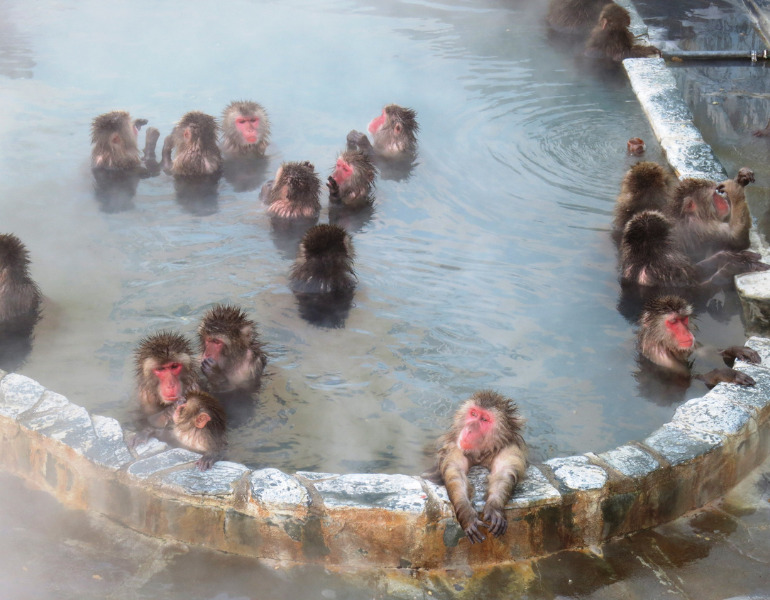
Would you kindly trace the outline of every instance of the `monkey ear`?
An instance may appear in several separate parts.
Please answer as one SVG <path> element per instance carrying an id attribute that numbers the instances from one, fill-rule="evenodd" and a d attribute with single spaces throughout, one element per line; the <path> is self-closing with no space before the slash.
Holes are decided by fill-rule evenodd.
<path id="1" fill-rule="evenodd" d="M 683 213 L 695 213 L 697 209 L 697 205 L 695 201 L 692 197 L 688 197 L 684 199 L 683 208 Z"/>
<path id="2" fill-rule="evenodd" d="M 242 339 L 247 339 L 251 338 L 253 330 L 252 326 L 250 325 L 244 325 L 240 330 L 240 332 Z"/>
<path id="3" fill-rule="evenodd" d="M 600 19 L 599 23 L 602 30 L 606 29 L 606 27 L 608 23 L 608 19 L 604 18 L 602 19 Z"/>
<path id="4" fill-rule="evenodd" d="M 394 126 L 394 131 L 396 134 L 400 134 L 402 130 L 402 127 L 400 123 L 396 123 Z"/>
<path id="5" fill-rule="evenodd" d="M 211 417 L 208 413 L 202 412 L 195 417 L 195 428 L 204 428 L 211 419 Z"/>

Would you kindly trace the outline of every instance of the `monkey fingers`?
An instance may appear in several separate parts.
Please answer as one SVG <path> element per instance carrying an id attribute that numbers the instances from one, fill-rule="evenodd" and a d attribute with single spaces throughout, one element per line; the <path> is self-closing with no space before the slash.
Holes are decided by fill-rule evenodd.
<path id="1" fill-rule="evenodd" d="M 463 530 L 472 544 L 477 543 L 483 542 L 486 538 L 479 529 L 479 527 L 488 527 L 485 523 L 477 518 Z"/>
<path id="2" fill-rule="evenodd" d="M 327 187 L 329 188 L 329 192 L 330 198 L 339 198 L 339 186 L 335 179 L 331 176 L 329 176 L 327 182 Z"/>
<path id="3" fill-rule="evenodd" d="M 358 149 L 359 150 L 366 151 L 371 149 L 371 145 L 365 133 L 354 130 L 347 135 L 347 143 L 348 149 L 354 150 Z"/>
<path id="4" fill-rule="evenodd" d="M 489 523 L 484 525 L 495 537 L 499 537 L 505 534 L 508 524 L 506 519 L 501 511 L 495 508 L 485 506 L 482 516 L 484 521 Z"/>
<path id="5" fill-rule="evenodd" d="M 703 375 L 696 375 L 695 378 L 700 379 L 705 382 L 710 389 L 721 382 L 728 383 L 733 383 L 744 386 L 752 386 L 756 384 L 755 380 L 748 375 L 730 368 L 722 368 L 718 369 L 714 369 Z"/>
<path id="6" fill-rule="evenodd" d="M 129 450 L 133 450 L 145 443 L 150 439 L 151 435 L 151 430 L 145 430 L 136 433 L 133 438 L 129 441 L 128 446 Z"/>
<path id="7" fill-rule="evenodd" d="M 197 462 L 196 460 L 196 465 L 200 471 L 205 471 L 211 468 L 217 460 L 216 456 L 207 454 L 202 456 Z"/>
<path id="8" fill-rule="evenodd" d="M 761 364 L 761 358 L 759 354 L 752 349 L 745 346 L 733 346 L 719 352 L 722 356 L 726 364 L 731 365 L 736 359 L 755 364 Z"/>
<path id="9" fill-rule="evenodd" d="M 146 125 L 149 121 L 146 119 L 136 119 L 133 124 L 135 128 L 136 128 L 138 132 L 140 130 L 142 126 Z"/>

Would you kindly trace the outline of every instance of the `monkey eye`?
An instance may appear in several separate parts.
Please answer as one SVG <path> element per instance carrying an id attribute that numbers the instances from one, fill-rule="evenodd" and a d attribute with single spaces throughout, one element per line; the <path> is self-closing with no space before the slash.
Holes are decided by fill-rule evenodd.
<path id="1" fill-rule="evenodd" d="M 722 195 L 726 194 L 725 193 L 725 185 L 722 183 L 721 183 L 717 186 L 716 191 L 716 192 Z"/>
<path id="2" fill-rule="evenodd" d="M 489 420 L 489 418 L 487 416 L 483 415 L 480 418 L 480 420 L 483 422 L 488 422 Z"/>
<path id="3" fill-rule="evenodd" d="M 478 417 L 478 412 L 475 410 L 471 410 L 470 415 L 475 418 Z"/>
<path id="4" fill-rule="evenodd" d="M 689 317 L 686 316 L 681 318 L 682 323 L 686 326 L 689 324 Z"/>
<path id="5" fill-rule="evenodd" d="M 216 338 L 212 338 L 209 340 L 209 344 L 210 343 L 220 346 L 224 343 L 223 342 L 221 339 Z"/>

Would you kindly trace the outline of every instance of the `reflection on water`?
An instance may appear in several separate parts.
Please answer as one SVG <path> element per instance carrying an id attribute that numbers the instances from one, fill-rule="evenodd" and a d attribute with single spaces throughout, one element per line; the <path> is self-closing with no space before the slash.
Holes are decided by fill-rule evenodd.
<path id="1" fill-rule="evenodd" d="M 30 78 L 2 80 L 0 209 L 3 228 L 23 238 L 33 257 L 32 273 L 52 304 L 36 329 L 35 345 L 23 372 L 93 411 L 131 422 L 131 351 L 140 336 L 163 327 L 193 333 L 202 314 L 216 302 L 237 303 L 257 321 L 271 359 L 257 406 L 231 419 L 230 458 L 255 466 L 274 466 L 290 470 L 421 472 L 427 465 L 426 453 L 458 404 L 474 390 L 491 387 L 515 398 L 528 421 L 526 432 L 535 460 L 587 450 L 599 451 L 644 436 L 675 410 L 638 397 L 633 329 L 617 310 L 616 254 L 609 237 L 612 207 L 622 174 L 637 159 L 626 156 L 627 139 L 638 136 L 648 141 L 647 160 L 661 160 L 661 153 L 621 72 L 594 74 L 562 47 L 551 45 L 542 22 L 544 3 L 330 1 L 230 2 L 204 14 L 180 2 L 115 4 L 91 0 L 72 5 L 4 2 L 0 8 L 18 35 L 1 43 L 25 48 L 35 64 Z M 389 101 L 417 109 L 420 124 L 419 157 L 407 179 L 379 179 L 371 213 L 330 216 L 325 196 L 320 221 L 344 224 L 355 240 L 358 287 L 343 328 L 320 328 L 300 318 L 287 278 L 298 240 L 273 229 L 256 191 L 283 161 L 310 160 L 325 180 L 350 129 L 362 129 Z M 101 211 L 88 167 L 90 120 L 106 110 L 128 109 L 168 135 L 179 115 L 193 109 L 217 115 L 232 99 L 260 101 L 271 115 L 272 135 L 265 166 L 244 175 L 230 173 L 205 191 L 182 189 L 167 175 L 140 181 L 127 211 Z M 704 341 L 743 342 L 737 311 L 723 324 L 703 315 L 700 336 Z"/>

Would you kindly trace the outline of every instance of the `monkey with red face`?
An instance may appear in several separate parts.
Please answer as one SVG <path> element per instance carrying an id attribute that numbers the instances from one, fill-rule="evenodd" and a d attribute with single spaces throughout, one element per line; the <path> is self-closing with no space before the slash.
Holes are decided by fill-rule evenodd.
<path id="1" fill-rule="evenodd" d="M 690 329 L 690 318 L 692 314 L 692 307 L 681 297 L 670 295 L 651 299 L 646 302 L 639 323 L 637 341 L 640 354 L 663 370 L 675 376 L 693 377 L 704 381 L 709 388 L 721 382 L 732 383 L 745 386 L 754 385 L 755 381 L 749 376 L 732 368 L 716 368 L 704 374 L 691 374 L 691 359 L 696 349 L 695 338 Z M 731 366 L 736 359 L 759 364 L 761 359 L 757 352 L 745 346 L 731 346 L 720 352 L 725 363 Z"/>
<path id="2" fill-rule="evenodd" d="M 371 204 L 372 200 L 371 194 L 377 170 L 368 155 L 358 150 L 349 150 L 340 154 L 337 160 L 333 174 L 328 178 L 329 198 L 331 204 L 352 208 L 362 207 Z"/>
<path id="3" fill-rule="evenodd" d="M 479 528 L 484 527 L 497 538 L 507 531 L 507 522 L 503 510 L 514 488 L 526 471 L 528 449 L 520 433 L 523 422 L 513 401 L 495 392 L 486 390 L 477 392 L 462 404 L 455 414 L 451 428 L 439 441 L 437 473 L 432 473 L 433 478 L 444 484 L 458 520 L 472 544 L 486 539 Z M 469 496 L 468 470 L 478 464 L 490 470 L 485 505 L 480 519 Z"/>
<path id="4" fill-rule="evenodd" d="M 270 132 L 270 123 L 266 111 L 260 104 L 250 101 L 233 101 L 224 110 L 222 120 L 222 151 L 225 158 L 242 157 L 263 157 L 269 142 Z"/>

